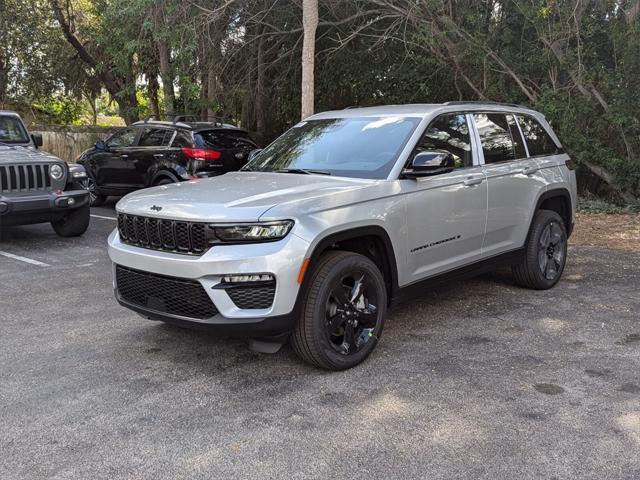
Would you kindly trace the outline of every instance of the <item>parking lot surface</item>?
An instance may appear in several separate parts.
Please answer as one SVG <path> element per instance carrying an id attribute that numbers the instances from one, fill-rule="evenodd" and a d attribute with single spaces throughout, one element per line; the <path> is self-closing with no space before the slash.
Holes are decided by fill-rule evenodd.
<path id="1" fill-rule="evenodd" d="M 224 478 L 335 478 L 640 479 L 640 252 L 573 245 L 563 280 L 552 291 L 536 292 L 515 287 L 506 271 L 425 291 L 423 296 L 391 309 L 381 343 L 367 362 L 347 372 L 327 373 L 302 364 L 287 346 L 275 355 L 253 354 L 242 340 L 220 338 L 143 319 L 115 304 L 105 238 L 115 226 L 113 204 L 94 209 L 90 230 L 79 239 L 58 239 L 48 225 L 14 228 L 0 241 L 0 479 Z"/>

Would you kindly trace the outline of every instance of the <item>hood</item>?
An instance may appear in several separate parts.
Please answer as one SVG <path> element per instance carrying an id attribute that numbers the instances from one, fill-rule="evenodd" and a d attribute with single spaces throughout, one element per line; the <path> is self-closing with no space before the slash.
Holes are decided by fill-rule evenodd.
<path id="1" fill-rule="evenodd" d="M 377 181 L 320 175 L 312 175 L 258 172 L 233 172 L 221 176 L 155 187 L 131 193 L 118 202 L 116 210 L 136 215 L 186 220 L 220 222 L 257 221 L 268 210 L 280 204 L 298 205 L 302 202 L 318 205 L 326 203 L 326 199 L 336 199 L 344 194 L 380 183 Z"/>
<path id="2" fill-rule="evenodd" d="M 60 159 L 47 153 L 39 151 L 30 146 L 10 146 L 0 145 L 0 165 L 5 164 L 12 164 L 26 162 L 63 162 Z"/>

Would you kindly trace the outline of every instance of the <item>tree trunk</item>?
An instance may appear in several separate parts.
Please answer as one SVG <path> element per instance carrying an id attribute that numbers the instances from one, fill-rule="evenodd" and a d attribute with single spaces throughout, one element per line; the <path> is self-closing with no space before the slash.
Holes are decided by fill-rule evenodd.
<path id="1" fill-rule="evenodd" d="M 151 106 L 151 115 L 156 119 L 160 120 L 160 113 L 158 93 L 159 91 L 159 85 L 157 75 L 151 74 L 147 75 L 148 81 L 148 86 L 147 84 L 149 101 Z"/>
<path id="2" fill-rule="evenodd" d="M 265 35 L 260 35 L 257 45 L 257 57 L 255 95 L 255 108 L 256 130 L 258 134 L 258 139 L 260 143 L 263 143 L 267 135 L 265 117 L 266 119 L 265 104 L 265 72 L 266 68 L 265 57 Z M 313 104 L 311 107 L 313 111 Z"/>
<path id="3" fill-rule="evenodd" d="M 163 86 L 163 107 L 165 116 L 170 118 L 175 112 L 175 101 L 174 78 L 170 58 L 170 49 L 166 40 L 161 38 L 156 38 L 155 42 L 158 54 L 160 75 Z M 157 6 L 153 9 L 154 25 L 156 32 L 162 32 L 167 28 L 165 24 L 163 11 L 161 6 Z"/>
<path id="4" fill-rule="evenodd" d="M 303 28 L 304 32 L 302 52 L 302 79 L 301 118 L 304 119 L 314 113 L 314 74 L 315 52 L 315 44 L 316 32 L 319 20 L 318 7 L 318 0 L 303 0 Z"/>

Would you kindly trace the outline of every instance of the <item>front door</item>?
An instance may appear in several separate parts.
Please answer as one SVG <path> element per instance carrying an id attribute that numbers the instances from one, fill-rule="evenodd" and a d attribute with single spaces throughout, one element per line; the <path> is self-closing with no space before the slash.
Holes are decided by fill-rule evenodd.
<path id="1" fill-rule="evenodd" d="M 462 113 L 441 115 L 430 124 L 413 154 L 423 151 L 441 151 L 451 153 L 455 161 L 454 171 L 448 173 L 403 181 L 403 187 L 407 193 L 407 240 L 407 283 L 414 282 L 473 262 L 480 259 L 487 214 L 487 184 L 484 173 L 472 146 L 468 116 Z"/>
<path id="2" fill-rule="evenodd" d="M 133 128 L 126 128 L 116 133 L 106 141 L 106 149 L 95 156 L 94 163 L 92 167 L 95 174 L 97 184 L 101 187 L 106 187 L 112 189 L 125 189 L 130 183 L 133 177 L 131 170 L 131 162 L 129 162 L 129 153 L 136 140 L 137 130 Z"/>

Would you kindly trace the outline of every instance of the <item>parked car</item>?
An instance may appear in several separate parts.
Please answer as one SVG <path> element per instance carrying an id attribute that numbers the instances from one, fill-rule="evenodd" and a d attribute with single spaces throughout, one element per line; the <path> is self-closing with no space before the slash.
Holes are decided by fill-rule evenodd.
<path id="1" fill-rule="evenodd" d="M 94 147 L 84 152 L 77 161 L 89 171 L 86 186 L 90 193 L 92 206 L 103 205 L 108 195 L 121 196 L 138 189 L 199 178 L 204 178 L 238 170 L 246 164 L 250 152 L 257 148 L 247 131 L 229 124 L 205 122 L 187 122 L 180 116 L 173 121 L 140 121 L 120 130 L 104 141 L 98 141 Z"/>
<path id="2" fill-rule="evenodd" d="M 574 226 L 577 184 L 570 159 L 542 114 L 516 105 L 452 102 L 438 105 L 413 105 L 352 109 L 317 114 L 299 123 L 254 157 L 241 171 L 208 180 L 160 187 L 128 195 L 117 204 L 118 227 L 109 238 L 109 254 L 114 264 L 116 298 L 120 303 L 146 317 L 185 326 L 252 336 L 254 349 L 275 351 L 288 333 L 299 357 L 319 367 L 336 370 L 352 367 L 365 359 L 380 341 L 389 302 L 405 293 L 428 291 L 429 283 L 511 264 L 516 284 L 541 291 L 553 287 L 562 275 L 567 257 L 567 240 Z"/>
<path id="3" fill-rule="evenodd" d="M 50 222 L 56 233 L 63 237 L 83 235 L 90 223 L 89 194 L 80 184 L 87 178 L 84 168 L 78 165 L 69 165 L 60 159 L 37 150 L 42 144 L 42 136 L 34 134 L 30 135 L 19 115 L 10 111 L 0 111 L 0 231 L 10 226 L 43 223 Z"/>

